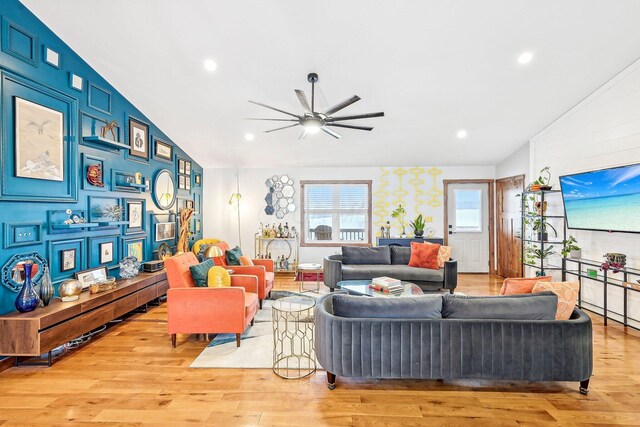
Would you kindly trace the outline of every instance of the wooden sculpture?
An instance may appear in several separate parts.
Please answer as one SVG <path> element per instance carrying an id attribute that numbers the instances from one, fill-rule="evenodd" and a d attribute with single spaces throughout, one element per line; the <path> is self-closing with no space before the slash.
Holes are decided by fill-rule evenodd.
<path id="1" fill-rule="evenodd" d="M 177 251 L 188 253 L 189 249 L 189 244 L 190 230 L 189 230 L 191 218 L 195 210 L 191 208 L 185 208 L 181 210 L 179 215 L 180 219 L 180 226 L 179 239 L 177 247 Z"/>
<path id="2" fill-rule="evenodd" d="M 117 121 L 113 120 L 109 122 L 106 122 L 105 126 L 101 126 L 101 136 L 102 138 L 106 138 L 106 134 L 110 131 L 112 136 L 114 140 L 117 140 L 115 130 L 118 126 L 118 125 Z"/>

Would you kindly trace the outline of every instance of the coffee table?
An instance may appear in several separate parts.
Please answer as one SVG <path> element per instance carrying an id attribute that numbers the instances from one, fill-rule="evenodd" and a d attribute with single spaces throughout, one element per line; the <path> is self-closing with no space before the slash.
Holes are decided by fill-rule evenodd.
<path id="1" fill-rule="evenodd" d="M 369 287 L 371 280 L 347 280 L 338 282 L 336 286 L 338 288 L 346 291 L 351 295 L 359 295 L 373 297 L 406 297 L 410 296 L 423 295 L 424 293 L 418 285 L 410 282 L 402 281 L 404 288 L 402 294 L 393 294 L 376 291 Z"/>

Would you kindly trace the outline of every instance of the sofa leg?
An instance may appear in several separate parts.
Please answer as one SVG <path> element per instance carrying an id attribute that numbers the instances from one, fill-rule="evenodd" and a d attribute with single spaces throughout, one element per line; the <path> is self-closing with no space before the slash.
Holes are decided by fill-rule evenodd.
<path id="1" fill-rule="evenodd" d="M 330 288 L 330 292 L 334 292 L 335 289 L 334 288 Z"/>
<path id="2" fill-rule="evenodd" d="M 175 348 L 176 348 L 177 339 L 176 334 L 171 334 L 172 347 Z"/>
<path id="3" fill-rule="evenodd" d="M 236 339 L 237 347 L 240 347 L 241 339 L 241 334 L 239 333 L 236 334 Z"/>
<path id="4" fill-rule="evenodd" d="M 336 382 L 336 375 L 330 372 L 327 372 L 327 377 L 328 387 L 330 390 L 334 390 L 336 387 L 335 380 Z"/>
<path id="5" fill-rule="evenodd" d="M 579 390 L 581 395 L 588 395 L 588 393 L 589 379 L 581 381 L 580 382 L 580 386 Z"/>

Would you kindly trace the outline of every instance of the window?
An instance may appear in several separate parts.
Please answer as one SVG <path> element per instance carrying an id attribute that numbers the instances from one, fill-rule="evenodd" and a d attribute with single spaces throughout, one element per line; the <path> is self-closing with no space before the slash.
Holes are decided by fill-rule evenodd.
<path id="1" fill-rule="evenodd" d="M 371 245 L 371 181 L 301 181 L 302 193 L 302 234 L 301 245 L 306 246 L 338 246 L 343 244 L 362 245 Z"/>
<path id="2" fill-rule="evenodd" d="M 455 205 L 455 226 L 457 231 L 470 232 L 482 232 L 482 190 L 478 189 L 454 189 Z"/>

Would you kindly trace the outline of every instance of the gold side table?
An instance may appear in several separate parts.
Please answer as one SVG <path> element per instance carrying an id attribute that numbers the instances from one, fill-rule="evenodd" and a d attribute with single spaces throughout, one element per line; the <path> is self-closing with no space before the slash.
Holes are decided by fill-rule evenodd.
<path id="1" fill-rule="evenodd" d="M 313 298 L 301 295 L 282 298 L 273 302 L 272 311 L 274 348 L 273 353 L 273 372 L 285 379 L 302 378 L 312 374 L 316 369 L 316 362 L 314 342 L 314 332 L 313 313 L 316 302 Z"/>

